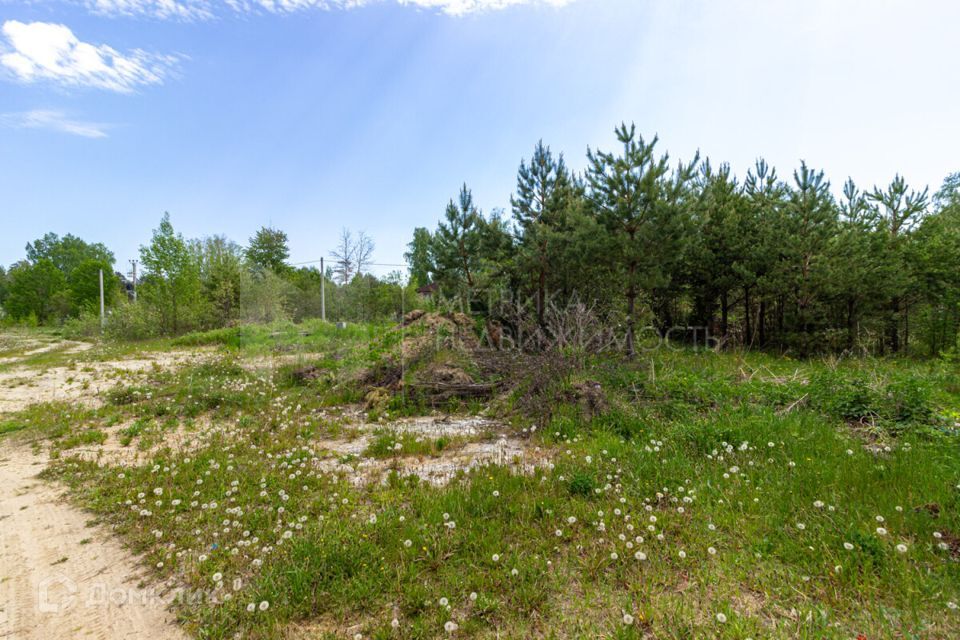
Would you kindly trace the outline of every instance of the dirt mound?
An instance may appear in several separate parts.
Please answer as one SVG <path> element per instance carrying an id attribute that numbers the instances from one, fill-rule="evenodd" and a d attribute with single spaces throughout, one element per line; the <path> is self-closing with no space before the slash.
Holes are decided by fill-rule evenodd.
<path id="1" fill-rule="evenodd" d="M 475 361 L 480 345 L 473 319 L 462 313 L 439 313 L 414 310 L 405 315 L 400 324 L 381 339 L 380 359 L 360 375 L 360 383 L 366 388 L 365 403 L 367 409 L 381 409 L 388 405 L 391 396 L 404 389 L 429 404 L 436 404 L 454 398 L 482 397 L 490 394 L 493 386 L 480 380 L 480 370 Z"/>
<path id="2" fill-rule="evenodd" d="M 414 310 L 405 315 L 402 322 L 404 333 L 401 345 L 401 355 L 409 361 L 419 361 L 427 352 L 446 349 L 463 350 L 473 350 L 479 346 L 479 340 L 476 334 L 473 320 L 469 316 L 458 312 L 443 314 Z"/>

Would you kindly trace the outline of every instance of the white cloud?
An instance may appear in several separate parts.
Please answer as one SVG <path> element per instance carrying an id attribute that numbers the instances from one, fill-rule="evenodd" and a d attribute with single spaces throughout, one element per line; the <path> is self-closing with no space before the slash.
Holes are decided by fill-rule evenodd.
<path id="1" fill-rule="evenodd" d="M 0 65 L 16 79 L 27 83 L 46 80 L 69 86 L 94 87 L 128 94 L 140 86 L 161 83 L 171 72 L 178 60 L 175 56 L 159 56 L 136 49 L 124 54 L 107 45 L 96 45 L 80 41 L 66 25 L 38 22 L 27 23 L 11 20 L 3 23 L 0 44 Z"/>
<path id="2" fill-rule="evenodd" d="M 25 112 L 0 114 L 0 125 L 20 129 L 45 129 L 90 138 L 105 138 L 110 125 L 102 123 L 80 121 L 71 119 L 61 111 L 37 109 Z"/>
<path id="3" fill-rule="evenodd" d="M 260 13 L 287 14 L 310 9 L 350 9 L 390 2 L 401 5 L 436 11 L 453 16 L 459 16 L 487 11 L 498 10 L 517 5 L 541 5 L 559 7 L 569 4 L 576 0 L 86 0 L 87 7 L 95 13 L 120 16 L 146 16 L 164 19 L 178 19 L 186 21 L 211 18 L 226 11 L 241 13 Z"/>

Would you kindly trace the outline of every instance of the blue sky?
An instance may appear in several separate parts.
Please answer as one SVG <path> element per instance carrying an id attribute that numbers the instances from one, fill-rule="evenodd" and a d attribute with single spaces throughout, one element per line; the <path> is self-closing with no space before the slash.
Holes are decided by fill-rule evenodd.
<path id="1" fill-rule="evenodd" d="M 802 159 L 825 170 L 838 189 L 848 175 L 865 186 L 886 182 L 898 171 L 913 185 L 937 187 L 947 173 L 960 170 L 960 89 L 955 74 L 960 65 L 960 3 L 913 1 L 832 2 L 581 0 L 46 0 L 20 3 L 0 0 L 0 264 L 21 259 L 25 243 L 51 230 L 107 243 L 125 265 L 168 210 L 176 228 L 192 238 L 221 232 L 242 244 L 262 224 L 288 231 L 294 263 L 328 255 L 342 226 L 365 231 L 375 239 L 377 262 L 398 264 L 415 225 L 433 228 L 447 201 L 466 180 L 482 208 L 508 207 L 517 167 L 540 137 L 581 170 L 587 146 L 610 148 L 616 123 L 633 121 L 675 157 L 688 157 L 698 150 L 742 174 L 762 154 L 786 176 Z"/>

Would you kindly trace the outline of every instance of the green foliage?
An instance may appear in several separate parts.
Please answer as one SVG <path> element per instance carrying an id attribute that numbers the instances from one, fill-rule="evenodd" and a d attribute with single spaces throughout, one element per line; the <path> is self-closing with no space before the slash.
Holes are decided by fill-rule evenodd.
<path id="1" fill-rule="evenodd" d="M 587 173 L 591 201 L 597 215 L 612 235 L 610 259 L 621 282 L 626 303 L 626 352 L 631 356 L 635 354 L 636 301 L 641 292 L 671 289 L 684 251 L 685 230 L 688 218 L 688 208 L 683 205 L 699 158 L 686 165 L 682 164 L 671 174 L 667 155 L 656 156 L 657 137 L 648 143 L 637 133 L 634 124 L 628 128 L 624 122 L 615 132 L 622 147 L 620 154 L 588 151 L 589 169 Z"/>
<path id="2" fill-rule="evenodd" d="M 851 370 L 838 368 L 823 370 L 811 379 L 809 387 L 813 405 L 828 414 L 847 421 L 880 426 L 894 434 L 907 429 L 933 426 L 935 415 L 932 391 L 927 383 L 912 375 L 884 374 L 874 370 Z"/>
<path id="3" fill-rule="evenodd" d="M 472 193 L 464 187 L 457 202 L 451 201 L 435 233 L 419 228 L 407 258 L 420 281 L 429 276 L 446 295 L 458 298 L 461 307 L 515 327 L 530 318 L 546 333 L 549 313 L 585 302 L 606 326 L 615 327 L 629 354 L 637 350 L 636 335 L 642 322 L 650 322 L 643 330 L 709 346 L 771 348 L 804 356 L 826 353 L 940 353 L 955 343 L 960 329 L 960 219 L 955 176 L 949 177 L 935 199 L 931 215 L 926 191 L 912 191 L 899 175 L 886 186 L 863 191 L 848 179 L 838 203 L 824 174 L 803 163 L 786 182 L 761 158 L 740 182 L 725 163 L 714 169 L 708 159 L 670 167 L 667 155 L 656 152 L 657 139 L 645 140 L 631 124 L 615 129 L 621 149 L 614 153 L 588 150 L 588 168 L 582 179 L 567 172 L 563 159 L 539 141 L 529 162 L 521 160 L 514 197 L 512 234 L 499 235 L 496 215 L 487 221 L 474 206 Z M 496 288 L 507 292 L 507 310 L 498 307 L 504 296 Z"/>
<path id="4" fill-rule="evenodd" d="M 288 240 L 286 232 L 269 227 L 262 227 L 250 240 L 245 252 L 246 258 L 250 264 L 256 268 L 272 271 L 276 273 L 282 273 L 288 269 L 287 260 L 289 256 Z"/>
<path id="5" fill-rule="evenodd" d="M 412 282 L 419 286 L 424 286 L 431 283 L 435 267 L 431 251 L 432 235 L 428 229 L 421 227 L 414 228 L 412 241 L 408 245 L 408 251 L 403 255 L 410 268 L 410 277 Z"/>
<path id="6" fill-rule="evenodd" d="M 105 336 L 115 340 L 144 340 L 164 335 L 164 319 L 158 308 L 154 304 L 148 303 L 124 303 L 113 309 L 105 328 Z"/>
<path id="7" fill-rule="evenodd" d="M 462 305 L 466 308 L 477 284 L 480 269 L 483 216 L 474 204 L 472 193 L 464 183 L 456 203 L 451 199 L 446 208 L 443 221 L 439 223 L 431 245 L 435 265 L 437 282 L 446 290 L 460 297 Z"/>
<path id="8" fill-rule="evenodd" d="M 590 498 L 596 487 L 596 483 L 592 475 L 582 472 L 577 472 L 571 478 L 568 487 L 570 495 Z"/>
<path id="9" fill-rule="evenodd" d="M 756 348 L 809 357 L 826 353 L 936 355 L 955 349 L 960 332 L 960 177 L 951 173 L 932 199 L 897 175 L 885 186 L 861 189 L 849 179 L 836 199 L 824 173 L 803 164 L 785 181 L 762 159 L 740 180 L 725 163 L 714 165 L 707 159 L 671 165 L 656 137 L 648 140 L 624 122 L 615 131 L 620 148 L 612 152 L 589 150 L 584 174 L 571 173 L 563 156 L 539 140 L 530 158 L 521 159 L 509 218 L 500 208 L 482 213 L 466 183 L 448 204 L 436 229 L 416 228 L 408 248 L 409 282 L 398 272 L 379 277 L 371 274 L 373 238 L 344 229 L 327 272 L 290 266 L 286 233 L 262 226 L 244 249 L 220 235 L 191 241 L 176 233 L 167 214 L 141 251 L 143 269 L 138 305 L 127 306 L 121 276 L 113 272 L 114 256 L 104 245 L 50 233 L 26 246 L 26 260 L 0 271 L 0 298 L 6 322 L 29 324 L 65 323 L 70 336 L 97 334 L 98 272 L 104 270 L 109 337 L 141 338 L 201 331 L 244 322 L 300 321 L 325 315 L 329 320 L 359 322 L 394 320 L 411 308 L 459 309 L 474 315 L 483 331 L 513 340 L 535 336 L 524 348 L 534 349 L 581 334 L 599 335 L 608 350 L 622 345 L 631 354 L 660 339 L 722 349 Z M 416 294 L 419 287 L 430 284 L 429 298 Z"/>
<path id="10" fill-rule="evenodd" d="M 100 292 L 99 273 L 103 272 L 103 280 L 104 302 L 107 307 L 112 307 L 118 298 L 120 283 L 119 279 L 112 269 L 111 263 L 96 259 L 86 259 L 78 264 L 68 275 L 66 283 L 69 289 L 72 308 L 79 312 L 83 310 L 99 310 Z"/>
<path id="11" fill-rule="evenodd" d="M 261 270 L 243 279 L 239 294 L 239 306 L 237 318 L 245 322 L 264 323 L 270 323 L 289 319 L 288 305 L 287 301 L 293 294 L 294 287 L 288 282 L 271 270 Z"/>
<path id="12" fill-rule="evenodd" d="M 42 238 L 26 245 L 27 260 L 15 264 L 8 273 L 0 272 L 0 298 L 8 315 L 15 320 L 43 324 L 78 317 L 85 311 L 98 308 L 100 295 L 99 272 L 103 271 L 105 304 L 110 307 L 116 299 L 119 289 L 119 279 L 113 271 L 114 255 L 101 244 L 90 244 L 70 234 L 62 238 L 49 232 Z"/>
<path id="13" fill-rule="evenodd" d="M 159 320 L 159 333 L 175 334 L 198 325 L 202 316 L 199 271 L 199 266 L 182 235 L 175 233 L 169 214 L 165 213 L 158 228 L 153 231 L 150 243 L 140 247 L 140 258 L 146 272 L 139 287 L 139 297 L 154 309 Z"/>
<path id="14" fill-rule="evenodd" d="M 36 263 L 42 260 L 50 260 L 64 275 L 68 275 L 85 261 L 93 261 L 108 265 L 113 265 L 115 261 L 114 254 L 101 243 L 90 244 L 79 238 L 69 234 L 61 238 L 56 233 L 48 233 L 42 238 L 27 244 L 26 251 L 27 260 L 32 263 Z"/>
<path id="15" fill-rule="evenodd" d="M 879 417 L 879 397 L 864 374 L 860 373 L 851 374 L 836 370 L 832 371 L 827 370 L 821 373 L 811 381 L 811 396 L 815 405 L 830 414 L 845 420 L 857 421 Z"/>
<path id="16" fill-rule="evenodd" d="M 230 600 L 185 599 L 174 604 L 179 619 L 202 637 L 284 638 L 304 626 L 323 625 L 334 634 L 373 637 L 526 637 L 574 628 L 584 637 L 767 637 L 776 638 L 925 637 L 933 624 L 943 637 L 956 637 L 960 622 L 946 604 L 959 598 L 955 546 L 958 465 L 954 436 L 930 440 L 916 427 L 868 432 L 819 406 L 837 390 L 854 401 L 865 383 L 867 408 L 892 420 L 928 403 L 932 422 L 955 414 L 960 396 L 953 365 L 904 359 L 794 359 L 758 353 L 721 354 L 687 349 L 658 351 L 632 362 L 609 356 L 585 357 L 571 374 L 550 376 L 563 393 L 580 380 L 597 380 L 610 402 L 598 415 L 586 416 L 574 397 L 550 403 L 553 420 L 533 432 L 527 416 L 509 415 L 493 429 L 525 452 L 515 459 L 453 472 L 445 485 L 406 475 L 422 466 L 457 467 L 470 446 L 489 447 L 491 432 L 422 437 L 400 424 L 357 416 L 353 407 L 332 407 L 355 378 L 356 364 L 388 356 L 397 336 L 375 340 L 382 327 L 349 326 L 342 330 L 315 320 L 190 333 L 170 342 L 178 349 L 203 344 L 205 362 L 175 370 L 147 370 L 124 401 L 86 409 L 69 403 L 44 404 L 8 418 L 17 430 L 4 438 L 47 439 L 54 456 L 52 475 L 70 487 L 70 494 L 142 556 L 153 577 L 208 591 L 219 573 Z M 144 459 L 138 465 L 89 460 L 89 450 L 108 433 L 108 442 L 136 448 Z M 287 379 L 298 354 L 334 381 L 291 385 Z M 442 630 L 451 619 L 460 626 L 454 635 Z M 186 432 L 189 452 L 176 443 Z M 789 619 L 774 627 L 770 615 Z"/>
<path id="17" fill-rule="evenodd" d="M 199 275 L 204 298 L 207 303 L 209 316 L 206 324 L 217 326 L 225 325 L 235 318 L 241 299 L 243 289 L 249 278 L 243 262 L 244 256 L 239 246 L 222 236 L 213 236 L 192 244 L 199 266 Z"/>
<path id="18" fill-rule="evenodd" d="M 64 275 L 50 259 L 42 258 L 34 264 L 22 262 L 12 268 L 10 274 L 10 284 L 5 305 L 6 312 L 15 320 L 25 320 L 31 318 L 41 323 L 66 315 L 69 304 L 66 279 Z"/>
<path id="19" fill-rule="evenodd" d="M 6 269 L 0 264 L 0 309 L 1 311 L 8 295 L 10 279 Z"/>

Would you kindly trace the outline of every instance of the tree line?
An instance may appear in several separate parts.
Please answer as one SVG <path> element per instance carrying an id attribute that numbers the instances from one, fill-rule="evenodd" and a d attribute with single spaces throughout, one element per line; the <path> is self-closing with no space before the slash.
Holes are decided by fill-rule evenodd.
<path id="1" fill-rule="evenodd" d="M 52 232 L 26 246 L 26 257 L 6 270 L 0 267 L 0 305 L 4 322 L 28 324 L 63 324 L 71 334 L 88 335 L 99 332 L 99 271 L 104 271 L 105 300 L 109 315 L 105 331 L 119 338 L 140 339 L 216 328 L 247 322 L 297 321 L 325 313 L 330 320 L 371 321 L 400 316 L 404 279 L 398 272 L 379 278 L 369 273 L 375 246 L 370 236 L 343 229 L 325 274 L 315 265 L 289 265 L 288 237 L 280 230 L 264 226 L 243 246 L 221 235 L 189 240 L 175 230 L 168 214 L 164 215 L 148 242 L 139 248 L 139 280 L 115 271 L 115 255 L 101 243 L 89 243 L 69 234 L 61 237 Z"/>
<path id="2" fill-rule="evenodd" d="M 324 290 L 328 319 L 366 321 L 398 316 L 405 305 L 430 304 L 414 290 L 460 307 L 509 331 L 517 326 L 517 308 L 544 332 L 558 311 L 586 306 L 595 320 L 622 334 L 625 351 L 635 353 L 639 338 L 651 332 L 692 341 L 709 333 L 715 344 L 807 354 L 827 352 L 935 354 L 956 347 L 960 325 L 960 173 L 950 174 L 935 194 L 912 188 L 898 175 L 887 185 L 862 189 L 849 179 L 836 191 L 823 173 L 803 163 L 785 178 L 761 158 L 742 178 L 705 158 L 674 163 L 630 124 L 616 128 L 618 146 L 612 151 L 588 149 L 584 172 L 575 172 L 541 140 L 520 164 L 510 209 L 482 213 L 466 185 L 449 201 L 436 229 L 416 228 L 406 256 L 410 280 L 395 272 L 381 279 L 370 273 L 375 243 L 369 235 L 342 230 L 324 273 L 315 265 L 290 265 L 286 233 L 264 226 L 243 247 L 223 236 L 184 239 L 166 214 L 140 252 L 141 276 L 133 303 L 134 282 L 114 270 L 115 256 L 105 245 L 51 233 L 27 245 L 25 259 L 0 272 L 0 305 L 4 322 L 67 323 L 80 333 L 98 331 L 98 271 L 104 270 L 110 332 L 133 338 L 169 335 L 239 323 L 320 317 Z"/>
<path id="3" fill-rule="evenodd" d="M 960 321 L 960 174 L 951 174 L 936 194 L 912 188 L 898 175 L 887 185 L 863 189 L 848 179 L 836 195 L 824 173 L 803 163 L 786 178 L 760 158 L 741 180 L 727 166 L 696 157 L 676 164 L 658 150 L 658 138 L 644 139 L 631 124 L 616 128 L 618 146 L 614 151 L 588 150 L 586 170 L 579 174 L 568 169 L 562 154 L 556 155 L 541 140 L 530 158 L 520 163 L 509 215 L 500 209 L 483 215 L 466 184 L 448 204 L 436 229 L 416 228 L 406 256 L 413 280 L 459 302 L 463 308 L 497 321 L 502 297 L 525 301 L 537 323 L 545 327 L 547 310 L 576 301 L 589 304 L 607 323 L 622 329 L 626 352 L 634 354 L 641 325 L 675 338 L 684 332 L 708 331 L 718 344 L 787 351 L 803 355 L 826 351 L 886 354 L 910 352 L 933 354 L 956 346 Z"/>

